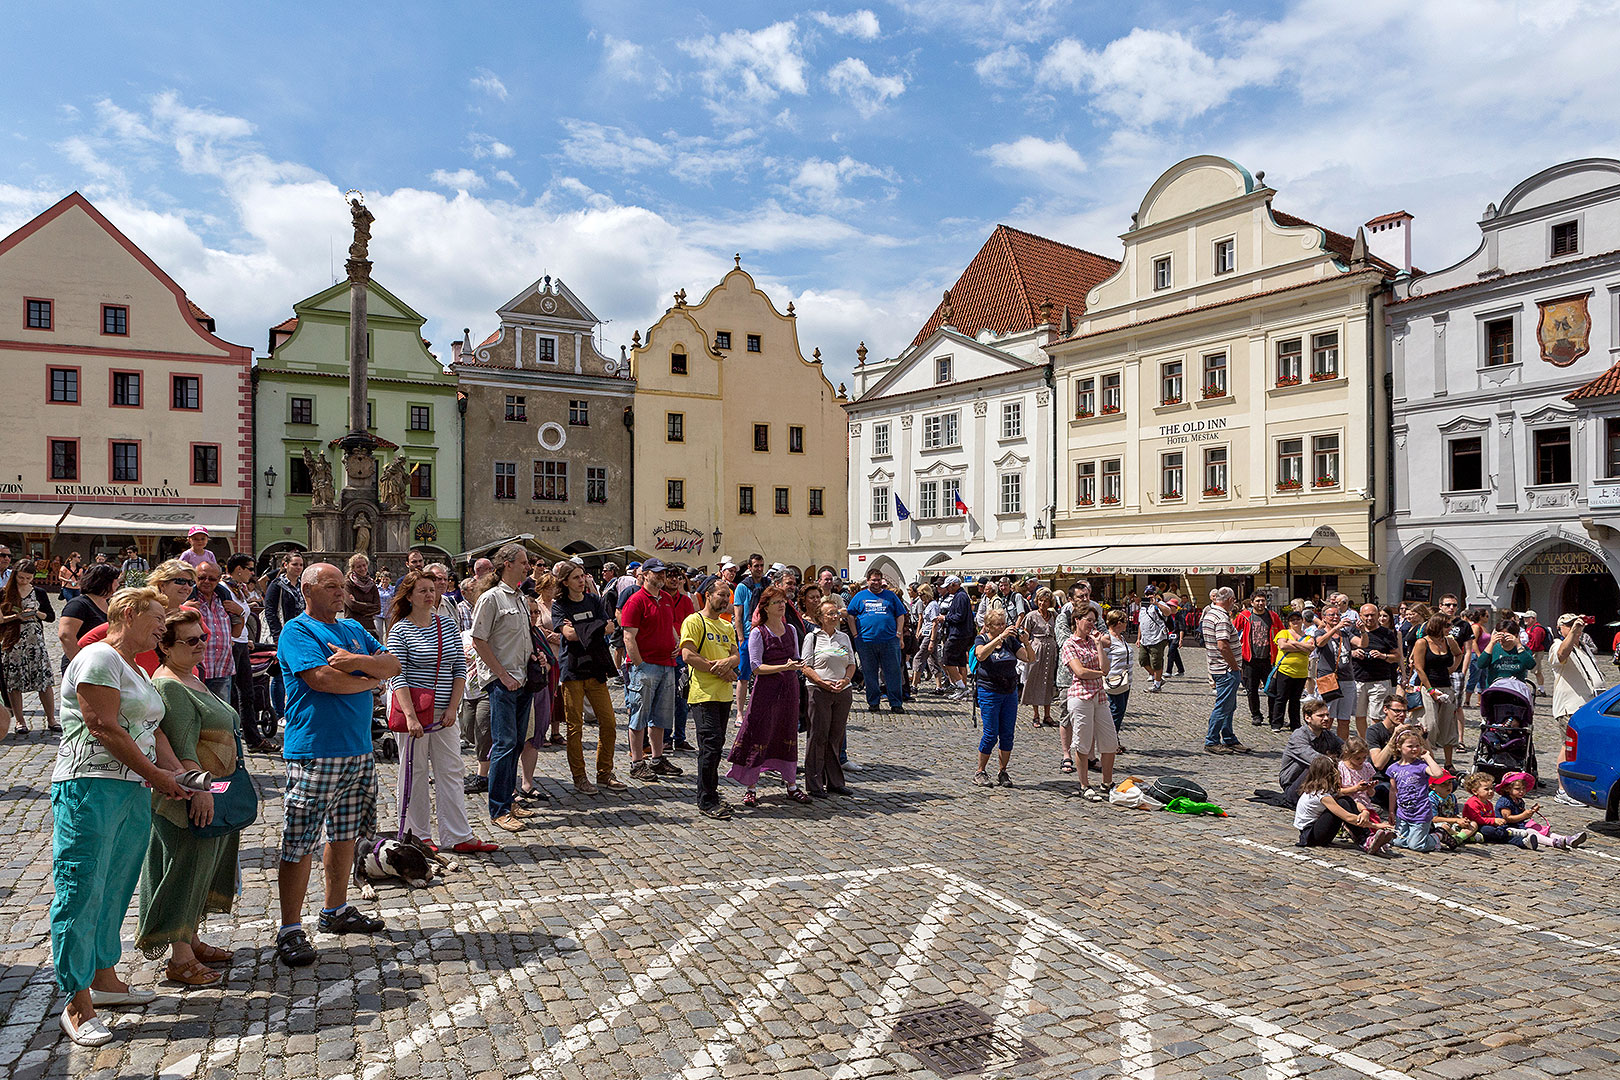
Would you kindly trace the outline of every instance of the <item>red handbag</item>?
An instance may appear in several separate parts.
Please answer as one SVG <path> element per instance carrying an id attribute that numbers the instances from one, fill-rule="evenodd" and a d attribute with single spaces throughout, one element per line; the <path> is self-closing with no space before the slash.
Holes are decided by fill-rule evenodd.
<path id="1" fill-rule="evenodd" d="M 408 688 L 413 707 L 418 720 L 425 716 L 432 720 L 435 714 L 435 689 L 425 689 Z M 408 733 L 410 729 L 407 716 L 399 704 L 395 693 L 391 690 L 388 696 L 387 723 L 389 731 L 397 733 Z M 442 617 L 435 615 L 437 634 L 438 654 L 436 660 L 433 683 L 435 688 L 443 656 L 444 637 Z M 436 731 L 441 725 L 431 722 L 421 724 L 425 731 Z"/>

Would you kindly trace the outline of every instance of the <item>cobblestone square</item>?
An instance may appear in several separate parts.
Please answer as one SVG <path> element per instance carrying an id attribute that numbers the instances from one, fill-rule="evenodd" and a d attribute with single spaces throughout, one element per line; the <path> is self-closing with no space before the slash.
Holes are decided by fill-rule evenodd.
<path id="1" fill-rule="evenodd" d="M 0 1071 L 25 1080 L 43 1076 L 704 1078 L 937 1075 L 891 1037 L 899 1013 L 961 1001 L 985 1010 L 999 1034 L 1041 1056 L 1009 1069 L 989 1059 L 984 1074 L 1055 1077 L 1522 1077 L 1619 1075 L 1620 845 L 1610 829 L 1573 855 L 1475 847 L 1458 854 L 1372 859 L 1348 848 L 1297 850 L 1288 813 L 1244 800 L 1256 786 L 1274 786 L 1281 737 L 1238 721 L 1254 755 L 1209 757 L 1200 749 L 1208 701 L 1200 656 L 1189 654 L 1189 675 L 1132 698 L 1118 775 L 1190 774 L 1232 815 L 1222 820 L 1133 811 L 1066 798 L 1055 731 L 1020 724 L 1009 790 L 970 787 L 975 736 L 965 707 L 924 695 L 901 717 L 857 709 L 851 721 L 852 795 L 801 807 L 765 786 L 758 809 L 719 823 L 697 816 L 690 755 L 686 776 L 591 799 L 573 793 L 560 750 L 541 755 L 547 801 L 518 842 L 423 891 L 379 886 L 388 931 L 372 939 L 315 934 L 320 963 L 294 972 L 273 959 L 274 871 L 281 811 L 279 759 L 250 758 L 264 800 L 260 821 L 243 839 L 243 892 L 233 919 L 211 918 L 207 938 L 237 950 L 223 988 L 183 991 L 127 946 L 121 972 L 165 995 L 154 1006 L 114 1014 L 115 1041 L 100 1050 L 76 1050 L 58 1032 L 49 953 L 51 735 L 13 736 L 0 745 L 0 828 L 8 839 L 0 915 L 7 927 L 0 964 Z M 1592 816 L 1544 801 L 1555 829 L 1586 827 Z M 381 768 L 386 822 L 397 765 Z M 474 827 L 497 838 L 479 803 Z"/>

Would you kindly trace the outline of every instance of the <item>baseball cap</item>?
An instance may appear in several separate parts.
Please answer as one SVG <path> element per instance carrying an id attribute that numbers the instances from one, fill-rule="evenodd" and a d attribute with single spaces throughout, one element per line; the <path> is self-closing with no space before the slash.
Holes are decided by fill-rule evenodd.
<path id="1" fill-rule="evenodd" d="M 962 585 L 962 579 L 956 575 L 950 575 L 945 578 L 942 584 L 947 586 L 952 585 Z"/>
<path id="2" fill-rule="evenodd" d="M 626 570 L 627 572 L 635 570 L 643 566 L 642 562 L 636 561 L 632 561 L 627 565 Z"/>
<path id="3" fill-rule="evenodd" d="M 1525 618 L 1534 619 L 1538 617 L 1536 612 L 1533 610 L 1527 610 L 1519 614 L 1519 618 Z"/>
<path id="4" fill-rule="evenodd" d="M 192 525 L 187 532 L 187 536 L 198 535 L 208 535 L 208 530 L 204 525 Z"/>
<path id="5" fill-rule="evenodd" d="M 646 572 L 652 573 L 665 571 L 667 568 L 665 563 L 655 557 L 653 557 L 638 565 Z"/>

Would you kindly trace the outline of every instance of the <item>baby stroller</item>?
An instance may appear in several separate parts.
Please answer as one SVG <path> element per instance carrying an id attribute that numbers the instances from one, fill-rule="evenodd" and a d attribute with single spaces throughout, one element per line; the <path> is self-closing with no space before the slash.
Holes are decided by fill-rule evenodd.
<path id="1" fill-rule="evenodd" d="M 280 719 L 273 705 L 271 687 L 273 678 L 280 672 L 276 657 L 276 648 L 274 644 L 266 646 L 256 645 L 250 653 L 252 676 L 254 712 L 261 738 L 268 739 L 274 736 Z"/>
<path id="2" fill-rule="evenodd" d="M 1476 749 L 1474 768 L 1491 774 L 1499 780 L 1505 773 L 1519 771 L 1539 776 L 1533 739 L 1533 695 L 1529 685 L 1516 678 L 1500 678 L 1483 691 L 1480 698 L 1482 725 Z"/>

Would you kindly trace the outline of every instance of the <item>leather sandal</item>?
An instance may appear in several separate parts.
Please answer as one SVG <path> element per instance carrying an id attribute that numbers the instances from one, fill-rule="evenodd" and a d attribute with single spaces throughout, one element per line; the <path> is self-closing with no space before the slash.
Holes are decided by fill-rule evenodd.
<path id="1" fill-rule="evenodd" d="M 230 963 L 234 955 L 232 951 L 219 948 L 199 942 L 193 942 L 192 949 L 198 960 L 210 965 Z"/>
<path id="2" fill-rule="evenodd" d="M 206 966 L 200 960 L 194 959 L 178 966 L 171 960 L 167 966 L 165 976 L 170 981 L 194 987 L 209 986 L 221 981 L 223 976 L 220 972 Z"/>

